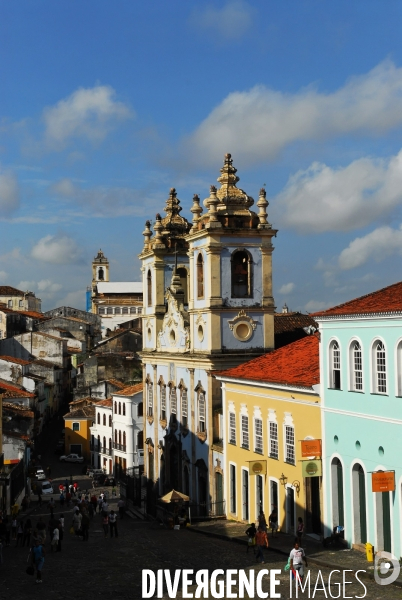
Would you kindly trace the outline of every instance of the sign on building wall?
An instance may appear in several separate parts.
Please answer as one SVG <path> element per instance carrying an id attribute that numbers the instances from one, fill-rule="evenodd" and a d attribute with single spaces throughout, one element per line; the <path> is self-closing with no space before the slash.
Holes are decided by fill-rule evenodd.
<path id="1" fill-rule="evenodd" d="M 395 475 L 394 471 L 384 472 L 372 472 L 372 492 L 384 492 L 395 491 Z"/>
<path id="2" fill-rule="evenodd" d="M 249 463 L 249 474 L 252 475 L 266 475 L 267 473 L 267 461 L 263 460 L 261 461 L 248 461 Z"/>
<path id="3" fill-rule="evenodd" d="M 311 440 L 301 440 L 301 450 L 303 458 L 314 457 L 322 457 L 321 443 L 321 439 L 315 439 Z"/>
<path id="4" fill-rule="evenodd" d="M 315 477 L 322 476 L 322 461 L 320 460 L 309 460 L 305 461 L 302 461 L 302 473 L 303 477 Z"/>

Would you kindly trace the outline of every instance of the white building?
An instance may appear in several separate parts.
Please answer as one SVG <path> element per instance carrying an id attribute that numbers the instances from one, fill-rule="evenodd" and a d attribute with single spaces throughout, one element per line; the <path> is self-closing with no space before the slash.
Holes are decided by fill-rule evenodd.
<path id="1" fill-rule="evenodd" d="M 119 475 L 120 470 L 125 471 L 133 467 L 143 465 L 143 384 L 139 383 L 125 388 L 112 394 L 112 398 L 101 400 L 95 403 L 95 422 L 91 429 L 91 464 L 96 468 L 103 468 L 107 474 Z"/>
<path id="2" fill-rule="evenodd" d="M 97 314 L 101 317 L 102 337 L 105 337 L 108 331 L 113 331 L 122 323 L 135 319 L 142 313 L 143 297 L 143 291 L 142 282 L 109 282 L 109 262 L 100 249 L 92 264 L 91 308 L 92 313 Z"/>
<path id="3" fill-rule="evenodd" d="M 115 467 L 115 475 L 121 470 L 124 472 L 128 469 L 142 465 L 144 453 L 143 446 L 143 383 L 139 383 L 128 387 L 120 391 L 113 394 L 113 456 Z"/>
<path id="4" fill-rule="evenodd" d="M 112 406 L 112 398 L 108 398 L 95 403 L 95 418 L 94 425 L 90 428 L 91 432 L 91 463 L 95 468 L 104 469 L 107 474 L 113 474 L 113 447 L 112 443 L 113 435 Z"/>

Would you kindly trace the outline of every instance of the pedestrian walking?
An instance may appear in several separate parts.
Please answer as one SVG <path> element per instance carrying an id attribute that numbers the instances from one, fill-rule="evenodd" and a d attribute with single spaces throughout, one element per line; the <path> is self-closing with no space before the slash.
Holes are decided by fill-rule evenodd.
<path id="1" fill-rule="evenodd" d="M 98 501 L 98 512 L 101 513 L 103 502 L 103 497 L 101 496 L 99 496 Z"/>
<path id="2" fill-rule="evenodd" d="M 266 532 L 267 532 L 267 524 L 264 512 L 263 512 L 261 508 L 258 518 L 258 523 L 261 528 L 262 526 L 263 531 Z"/>
<path id="3" fill-rule="evenodd" d="M 23 538 L 22 546 L 25 546 L 30 547 L 30 541 L 32 528 L 32 524 L 30 519 L 28 518 L 25 523 L 24 527 Z"/>
<path id="4" fill-rule="evenodd" d="M 60 504 L 61 509 L 62 508 L 64 507 L 65 497 L 63 491 L 61 491 L 59 500 Z"/>
<path id="5" fill-rule="evenodd" d="M 302 545 L 302 538 L 304 531 L 304 525 L 303 520 L 300 516 L 298 519 L 297 533 L 297 537 L 300 548 Z"/>
<path id="6" fill-rule="evenodd" d="M 79 511 L 74 513 L 72 521 L 72 526 L 74 530 L 75 535 L 80 535 L 81 531 L 82 515 Z"/>
<path id="7" fill-rule="evenodd" d="M 44 543 L 46 539 L 46 525 L 43 520 L 42 517 L 40 517 L 36 527 L 38 535 L 38 538 L 41 538 L 41 543 Z"/>
<path id="8" fill-rule="evenodd" d="M 64 514 L 61 514 L 59 518 L 59 522 L 63 532 L 64 532 L 64 522 L 65 524 Z"/>
<path id="9" fill-rule="evenodd" d="M 55 526 L 53 531 L 52 534 L 51 547 L 51 551 L 57 551 L 60 539 L 60 534 L 58 526 Z"/>
<path id="10" fill-rule="evenodd" d="M 245 533 L 248 537 L 247 551 L 246 552 L 248 553 L 250 547 L 254 548 L 253 549 L 253 553 L 255 556 L 255 550 L 256 542 L 255 538 L 257 531 L 255 524 L 256 523 L 252 523 L 248 528 Z"/>
<path id="11" fill-rule="evenodd" d="M 272 533 L 272 537 L 276 537 L 276 535 L 278 528 L 278 514 L 276 508 L 274 507 L 269 517 L 269 525 L 271 529 Z"/>
<path id="12" fill-rule="evenodd" d="M 102 524 L 105 536 L 106 539 L 108 537 L 109 525 L 109 516 L 106 514 L 102 516 Z"/>
<path id="13" fill-rule="evenodd" d="M 294 547 L 291 551 L 289 556 L 290 560 L 290 568 L 296 580 L 296 585 L 298 581 L 303 582 L 304 573 L 303 560 L 307 568 L 308 565 L 304 550 L 300 546 L 296 538 Z"/>
<path id="14" fill-rule="evenodd" d="M 114 510 L 111 510 L 109 517 L 110 537 L 113 537 L 114 534 L 116 538 L 118 537 L 117 522 L 117 516 Z"/>
<path id="15" fill-rule="evenodd" d="M 45 549 L 42 543 L 41 544 L 39 538 L 31 549 L 32 559 L 32 563 L 35 569 L 37 574 L 36 583 L 42 583 L 42 572 L 45 560 Z"/>
<path id="16" fill-rule="evenodd" d="M 264 559 L 263 550 L 264 548 L 268 548 L 268 539 L 267 534 L 263 529 L 261 525 L 258 528 L 256 535 L 257 554 L 256 555 L 257 563 L 261 558 L 260 562 L 264 564 Z"/>

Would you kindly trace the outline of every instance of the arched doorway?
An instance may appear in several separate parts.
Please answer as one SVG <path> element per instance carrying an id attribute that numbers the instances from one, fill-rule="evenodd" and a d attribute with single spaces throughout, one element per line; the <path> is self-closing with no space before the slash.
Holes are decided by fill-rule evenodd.
<path id="1" fill-rule="evenodd" d="M 367 542 L 367 528 L 366 505 L 365 473 L 361 465 L 357 463 L 352 467 L 353 508 L 354 536 L 355 543 L 362 544 Z"/>
<path id="2" fill-rule="evenodd" d="M 375 492 L 376 499 L 375 500 L 376 518 L 377 540 L 377 547 L 379 551 L 385 550 L 383 551 L 391 552 L 392 545 L 391 524 L 390 496 L 390 492 Z"/>
<path id="3" fill-rule="evenodd" d="M 331 463 L 331 480 L 332 502 L 332 527 L 340 526 L 344 526 L 344 502 L 343 479 L 343 469 L 342 464 L 338 458 L 334 458 Z"/>
<path id="4" fill-rule="evenodd" d="M 215 512 L 216 516 L 220 516 L 224 515 L 223 484 L 223 477 L 221 472 L 215 472 L 215 499 L 216 503 Z"/>

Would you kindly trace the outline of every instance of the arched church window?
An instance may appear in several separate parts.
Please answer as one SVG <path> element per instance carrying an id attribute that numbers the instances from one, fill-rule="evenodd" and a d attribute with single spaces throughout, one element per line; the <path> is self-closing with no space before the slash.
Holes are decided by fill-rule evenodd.
<path id="1" fill-rule="evenodd" d="M 104 279 L 104 270 L 101 266 L 98 270 L 98 279 L 99 281 L 103 281 Z"/>
<path id="2" fill-rule="evenodd" d="M 252 259 L 250 254 L 246 251 L 242 250 L 238 250 L 233 253 L 231 259 L 231 268 L 232 290 L 232 297 L 252 297 L 253 293 L 252 284 Z"/>
<path id="3" fill-rule="evenodd" d="M 148 306 L 152 306 L 152 277 L 151 270 L 148 270 L 147 277 L 147 304 Z"/>
<path id="4" fill-rule="evenodd" d="M 203 257 L 201 253 L 199 253 L 197 259 L 197 298 L 203 298 L 204 296 L 204 270 Z"/>

